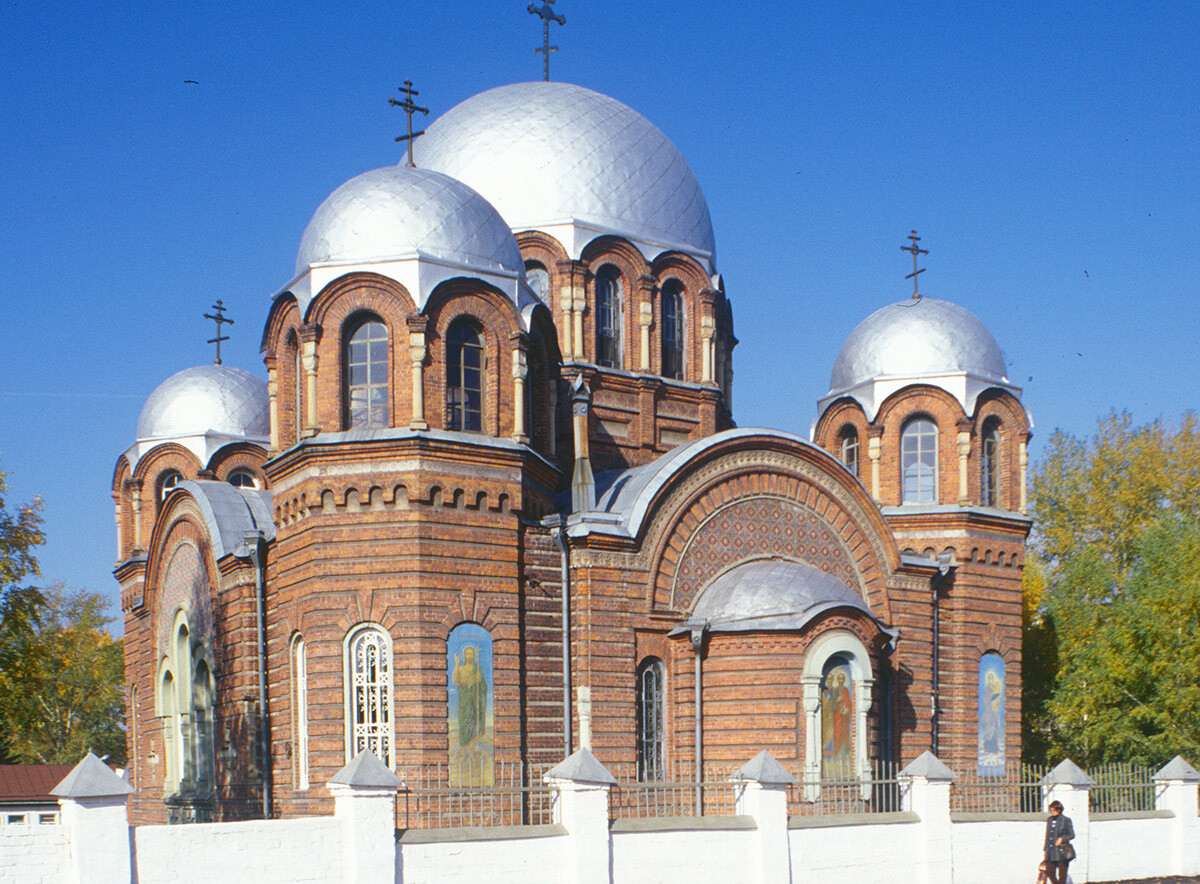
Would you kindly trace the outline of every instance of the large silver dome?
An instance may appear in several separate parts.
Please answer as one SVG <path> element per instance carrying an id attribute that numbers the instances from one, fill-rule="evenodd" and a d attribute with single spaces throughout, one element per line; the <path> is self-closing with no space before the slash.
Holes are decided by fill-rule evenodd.
<path id="1" fill-rule="evenodd" d="M 147 399 L 138 421 L 137 438 L 139 442 L 173 439 L 211 434 L 264 441 L 269 438 L 269 399 L 266 382 L 241 369 L 217 365 L 205 365 L 183 370 L 173 375 L 157 387 Z"/>
<path id="2" fill-rule="evenodd" d="M 668 138 L 642 115 L 616 100 L 583 87 L 557 82 L 532 82 L 499 87 L 471 97 L 438 118 L 415 144 L 416 164 L 459 178 L 488 198 L 514 230 L 539 229 L 570 221 L 584 222 L 658 247 L 697 250 L 711 256 L 715 249 L 711 220 L 703 194 L 689 165 Z"/>
<path id="3" fill-rule="evenodd" d="M 316 211 L 302 237 L 296 263 L 296 275 L 306 272 L 311 264 L 369 262 L 409 255 L 414 251 L 484 271 L 506 270 L 523 278 L 523 262 L 512 231 L 488 201 L 461 182 L 434 171 L 397 166 L 373 170 L 353 178 L 335 190 Z"/>
<path id="4" fill-rule="evenodd" d="M 883 307 L 866 318 L 847 337 L 834 364 L 830 385 L 831 392 L 848 390 L 869 380 L 884 377 L 915 378 L 919 376 L 963 372 L 1007 384 L 1005 359 L 999 345 L 983 323 L 969 311 L 951 302 L 923 297 L 918 299 L 909 299 Z"/>

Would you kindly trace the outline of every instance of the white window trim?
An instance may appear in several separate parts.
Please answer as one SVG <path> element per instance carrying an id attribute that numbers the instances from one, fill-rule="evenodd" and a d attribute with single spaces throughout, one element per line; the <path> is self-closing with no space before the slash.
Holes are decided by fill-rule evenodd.
<path id="1" fill-rule="evenodd" d="M 359 734 L 355 719 L 355 696 L 353 646 L 360 637 L 369 632 L 377 633 L 383 640 L 383 660 L 387 666 L 384 681 L 384 696 L 383 701 L 388 720 L 381 735 L 386 742 L 385 758 L 379 759 L 394 771 L 396 762 L 395 719 L 393 697 L 394 682 L 393 671 L 394 664 L 392 640 L 388 630 L 376 623 L 363 623 L 357 625 L 348 632 L 343 649 L 343 666 L 345 707 L 344 711 L 345 755 L 347 763 L 354 757 Z"/>
<path id="2" fill-rule="evenodd" d="M 295 703 L 294 728 L 294 738 L 296 765 L 297 789 L 302 790 L 310 789 L 309 750 L 309 735 L 306 644 L 302 635 L 298 634 L 293 640 L 291 653 Z"/>
<path id="3" fill-rule="evenodd" d="M 857 637 L 848 631 L 834 630 L 819 636 L 807 650 L 801 680 L 806 721 L 805 800 L 814 801 L 819 798 L 819 783 L 821 776 L 821 682 L 825 665 L 832 657 L 837 656 L 847 661 L 851 671 L 855 702 L 854 739 L 854 759 L 858 777 L 863 784 L 864 800 L 869 799 L 871 774 L 867 742 L 867 715 L 870 708 L 874 677 L 867 649 Z"/>

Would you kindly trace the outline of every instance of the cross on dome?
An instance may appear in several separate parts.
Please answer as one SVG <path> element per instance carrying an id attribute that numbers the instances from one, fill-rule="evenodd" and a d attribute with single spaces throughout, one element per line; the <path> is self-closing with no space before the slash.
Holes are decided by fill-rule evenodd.
<path id="1" fill-rule="evenodd" d="M 407 134 L 394 138 L 396 142 L 407 141 L 407 167 L 415 167 L 413 159 L 413 142 L 417 136 L 424 135 L 424 130 L 413 133 L 412 120 L 413 113 L 429 114 L 428 108 L 418 106 L 412 101 L 412 97 L 419 94 L 413 87 L 411 80 L 406 79 L 403 86 L 398 87 L 398 91 L 405 93 L 405 101 L 399 101 L 394 97 L 389 97 L 389 106 L 400 107 L 405 111 L 407 120 Z"/>
<path id="2" fill-rule="evenodd" d="M 912 242 L 909 246 L 900 246 L 902 250 L 911 252 L 913 256 L 913 265 L 914 269 L 911 274 L 906 275 L 905 279 L 912 279 L 914 285 L 913 300 L 921 299 L 918 290 L 917 276 L 926 268 L 917 269 L 918 254 L 928 254 L 928 250 L 919 248 L 916 244 L 921 240 L 914 228 L 907 238 Z"/>
<path id="3" fill-rule="evenodd" d="M 550 53 L 558 50 L 558 46 L 551 46 L 549 40 L 550 23 L 554 22 L 564 26 L 566 21 L 565 15 L 555 14 L 551 7 L 556 0 L 545 0 L 539 9 L 532 1 L 527 7 L 527 12 L 538 16 L 543 20 L 544 34 L 543 46 L 534 50 L 535 54 L 544 54 L 544 81 L 549 82 L 549 67 Z"/>
<path id="4" fill-rule="evenodd" d="M 222 324 L 226 324 L 233 325 L 234 321 L 225 317 L 224 313 L 225 309 L 222 300 L 218 299 L 215 305 L 213 305 L 214 314 L 203 314 L 204 318 L 214 320 L 217 325 L 217 333 L 215 339 L 209 339 L 207 343 L 216 344 L 216 352 L 214 364 L 221 365 L 222 361 L 220 355 L 220 342 L 229 340 L 229 336 L 222 336 L 221 331 Z"/>

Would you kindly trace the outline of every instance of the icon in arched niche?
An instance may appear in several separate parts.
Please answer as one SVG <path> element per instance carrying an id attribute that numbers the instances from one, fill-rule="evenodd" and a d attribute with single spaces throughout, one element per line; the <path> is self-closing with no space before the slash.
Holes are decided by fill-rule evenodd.
<path id="1" fill-rule="evenodd" d="M 979 663 L 978 694 L 978 744 L 977 771 L 980 776 L 1002 776 L 1005 771 L 1005 663 L 997 653 L 987 653 L 982 656 Z"/>
<path id="2" fill-rule="evenodd" d="M 833 657 L 823 665 L 821 704 L 822 778 L 827 779 L 844 779 L 853 776 L 853 686 L 852 672 L 848 662 L 840 657 Z"/>
<path id="3" fill-rule="evenodd" d="M 493 768 L 494 756 L 494 726 L 492 640 L 488 632 L 477 624 L 466 623 L 458 626 L 451 632 L 447 644 L 448 724 L 450 786 L 490 786 L 494 784 Z"/>

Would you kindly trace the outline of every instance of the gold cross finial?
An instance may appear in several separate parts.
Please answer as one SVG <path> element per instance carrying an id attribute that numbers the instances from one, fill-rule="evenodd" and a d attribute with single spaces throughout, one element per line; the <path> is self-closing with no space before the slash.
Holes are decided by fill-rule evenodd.
<path id="1" fill-rule="evenodd" d="M 207 343 L 216 344 L 216 355 L 214 360 L 214 364 L 221 365 L 220 346 L 221 342 L 229 340 L 229 336 L 222 336 L 221 331 L 222 324 L 226 324 L 233 325 L 234 321 L 225 317 L 224 313 L 225 309 L 222 300 L 218 299 L 215 305 L 213 305 L 214 314 L 204 314 L 204 318 L 214 320 L 217 325 L 217 336 L 213 339 L 209 339 Z"/>
<path id="2" fill-rule="evenodd" d="M 918 255 L 923 254 L 928 254 L 928 250 L 919 248 L 917 244 L 921 239 L 917 234 L 915 228 L 907 238 L 912 242 L 909 246 L 901 245 L 902 250 L 911 252 L 913 256 L 913 272 L 905 277 L 907 279 L 912 279 L 914 286 L 913 299 L 917 301 L 921 297 L 918 290 L 917 276 L 922 272 L 924 272 L 924 268 L 918 269 L 917 266 Z"/>
<path id="3" fill-rule="evenodd" d="M 544 28 L 544 39 L 543 46 L 534 50 L 535 54 L 544 54 L 544 81 L 549 81 L 549 67 L 550 53 L 558 50 L 558 46 L 551 46 L 549 41 L 550 25 L 552 21 L 560 25 L 565 25 L 566 19 L 564 15 L 555 14 L 551 7 L 556 0 L 544 0 L 540 9 L 532 2 L 528 4 L 527 11 L 531 14 L 537 15 L 542 19 Z"/>
<path id="4" fill-rule="evenodd" d="M 407 119 L 407 134 L 395 138 L 395 142 L 407 141 L 407 158 L 406 167 L 415 167 L 413 160 L 413 142 L 417 136 L 424 134 L 424 130 L 413 133 L 412 125 L 412 117 L 414 113 L 430 114 L 428 108 L 418 106 L 412 101 L 412 97 L 419 94 L 412 86 L 411 80 L 405 79 L 403 87 L 398 87 L 398 91 L 405 93 L 405 100 L 399 101 L 394 97 L 389 97 L 389 104 L 394 107 L 400 107 L 405 111 Z"/>

